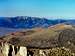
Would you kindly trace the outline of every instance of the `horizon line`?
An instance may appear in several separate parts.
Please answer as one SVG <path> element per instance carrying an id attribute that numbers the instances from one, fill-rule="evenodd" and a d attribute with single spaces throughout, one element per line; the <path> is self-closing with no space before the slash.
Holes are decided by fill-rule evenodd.
<path id="1" fill-rule="evenodd" d="M 52 17 L 48 17 L 38 16 L 0 16 L 1 17 L 33 17 L 40 18 L 51 19 L 51 20 L 56 19 L 65 19 L 66 20 L 71 19 L 75 19 L 75 17 L 54 17 L 50 16 Z"/>

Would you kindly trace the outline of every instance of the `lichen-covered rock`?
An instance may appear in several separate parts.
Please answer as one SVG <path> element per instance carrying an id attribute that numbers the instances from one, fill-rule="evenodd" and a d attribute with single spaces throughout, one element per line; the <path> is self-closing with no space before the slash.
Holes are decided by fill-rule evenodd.
<path id="1" fill-rule="evenodd" d="M 71 50 L 64 47 L 60 47 L 60 49 L 58 46 L 57 48 L 47 49 L 33 49 L 29 51 L 32 51 L 34 53 L 33 56 L 75 56 L 75 52 L 74 54 Z"/>
<path id="2" fill-rule="evenodd" d="M 63 47 L 61 48 L 54 48 L 50 50 L 49 55 L 50 56 L 75 56 L 75 53 L 72 53 L 71 50 L 67 49 Z"/>

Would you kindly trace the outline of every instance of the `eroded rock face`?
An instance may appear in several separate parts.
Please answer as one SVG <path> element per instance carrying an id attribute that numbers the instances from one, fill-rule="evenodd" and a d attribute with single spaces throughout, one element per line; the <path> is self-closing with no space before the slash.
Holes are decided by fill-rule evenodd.
<path id="1" fill-rule="evenodd" d="M 3 56 L 8 56 L 9 50 L 9 45 L 8 44 L 4 44 L 3 46 L 2 44 L 2 49 L 1 49 Z"/>
<path id="2" fill-rule="evenodd" d="M 21 47 L 17 46 L 11 45 L 7 43 L 4 44 L 3 43 L 1 49 L 0 47 L 1 51 L 1 52 L 3 55 L 0 54 L 0 56 L 63 56 L 61 55 L 68 56 L 75 56 L 75 53 L 72 53 L 70 49 L 66 49 L 65 47 L 59 48 L 45 49 L 28 49 L 25 47 L 19 46 Z"/>
<path id="3" fill-rule="evenodd" d="M 20 47 L 20 48 L 17 54 L 15 55 L 18 56 L 27 56 L 27 51 L 26 47 Z"/>
<path id="4" fill-rule="evenodd" d="M 26 47 L 22 47 L 11 45 L 7 43 L 2 44 L 4 43 L 2 43 L 1 50 L 2 55 L 5 56 L 27 56 L 27 48 Z"/>

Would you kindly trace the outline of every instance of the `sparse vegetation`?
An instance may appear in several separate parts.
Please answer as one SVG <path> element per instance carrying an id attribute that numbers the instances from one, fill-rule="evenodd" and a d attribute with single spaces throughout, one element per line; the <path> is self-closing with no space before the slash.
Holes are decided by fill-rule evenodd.
<path id="1" fill-rule="evenodd" d="M 57 47 L 55 48 L 50 49 L 31 49 L 28 51 L 32 51 L 34 53 L 33 56 L 75 56 L 75 52 L 74 54 L 71 50 L 64 47 L 59 47 L 61 48 Z M 43 52 L 40 54 L 40 50 Z"/>
<path id="2" fill-rule="evenodd" d="M 49 55 L 50 56 L 75 56 L 75 53 L 72 53 L 71 50 L 67 49 L 62 47 L 63 48 L 54 48 L 50 50 Z"/>
<path id="3" fill-rule="evenodd" d="M 36 48 L 43 49 L 47 48 L 45 49 L 49 48 L 50 50 L 51 51 L 47 54 L 50 56 L 75 56 L 75 28 L 67 28 L 69 27 L 65 28 L 63 26 L 63 30 L 61 26 L 60 28 L 61 28 L 60 30 L 57 26 L 58 29 L 53 28 L 55 29 L 49 29 L 51 28 L 41 30 L 41 28 L 39 32 L 38 29 L 34 30 L 35 29 L 28 31 L 30 30 L 23 32 L 25 31 L 18 33 L 17 32 L 11 35 L 12 34 L 5 36 L 3 36 L 2 41 L 4 39 L 5 40 L 9 43 L 14 45 L 25 46 L 31 48 Z M 66 48 L 61 48 L 61 47 L 65 47 Z M 58 47 L 60 48 L 57 48 Z"/>

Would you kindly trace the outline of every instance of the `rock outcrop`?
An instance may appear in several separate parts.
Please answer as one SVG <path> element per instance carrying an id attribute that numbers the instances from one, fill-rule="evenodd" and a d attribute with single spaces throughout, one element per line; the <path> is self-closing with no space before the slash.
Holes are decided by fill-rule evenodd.
<path id="1" fill-rule="evenodd" d="M 28 49 L 25 47 L 19 46 L 21 47 L 17 46 L 11 45 L 7 43 L 3 44 L 3 45 L 0 49 L 1 49 L 0 52 L 1 50 L 0 56 L 62 56 L 62 55 L 65 56 L 75 56 L 75 52 L 74 54 L 71 50 L 64 47 L 58 48 L 60 47 L 49 49 L 34 49 L 30 48 L 30 50 L 28 47 Z M 3 55 L 1 55 L 1 54 L 2 54 Z"/>
<path id="2" fill-rule="evenodd" d="M 27 56 L 27 48 L 25 47 L 20 46 L 19 48 L 19 46 L 15 46 L 7 43 L 2 43 L 2 45 L 0 49 L 2 55 L 5 56 Z"/>

